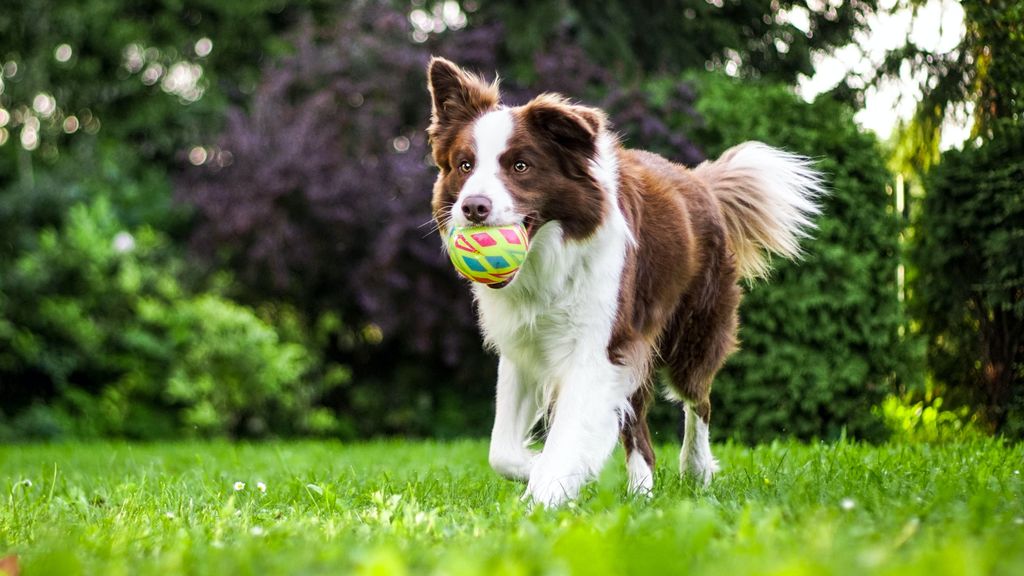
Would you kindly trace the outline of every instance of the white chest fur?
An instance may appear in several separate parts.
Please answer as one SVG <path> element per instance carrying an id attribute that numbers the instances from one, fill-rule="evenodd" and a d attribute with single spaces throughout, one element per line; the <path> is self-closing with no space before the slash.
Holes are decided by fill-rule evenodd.
<path id="1" fill-rule="evenodd" d="M 563 240 L 561 227 L 556 223 L 547 224 L 535 235 L 529 256 L 514 281 L 506 288 L 495 290 L 478 285 L 476 292 L 485 340 L 515 365 L 526 386 L 539 387 L 546 405 L 556 394 L 566 374 L 594 362 L 607 362 L 607 347 L 617 314 L 620 284 L 629 235 L 618 210 L 586 241 Z"/>

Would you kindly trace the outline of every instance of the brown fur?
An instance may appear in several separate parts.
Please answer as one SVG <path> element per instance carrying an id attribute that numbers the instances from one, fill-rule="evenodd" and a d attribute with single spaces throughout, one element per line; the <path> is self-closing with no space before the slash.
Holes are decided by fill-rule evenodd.
<path id="1" fill-rule="evenodd" d="M 531 218 L 528 228 L 532 232 L 548 221 L 560 221 L 567 238 L 579 240 L 587 237 L 599 227 L 608 208 L 606 196 L 592 177 L 588 169 L 589 161 L 596 154 L 595 141 L 606 122 L 604 114 L 596 109 L 572 105 L 559 96 L 545 94 L 514 110 L 517 128 L 499 162 L 504 168 L 502 179 L 519 208 Z M 435 184 L 432 205 L 434 218 L 442 229 L 446 226 L 450 209 L 469 175 L 456 169 L 463 161 L 474 162 L 471 131 L 463 129 L 476 119 L 498 106 L 497 86 L 465 72 L 444 59 L 433 59 L 429 69 L 430 85 L 433 105 L 432 124 L 428 130 L 435 162 L 441 171 Z M 509 167 L 521 159 L 531 167 L 527 172 L 518 175 Z"/>
<path id="2" fill-rule="evenodd" d="M 637 356 L 651 355 L 654 367 L 666 366 L 674 392 L 694 405 L 699 416 L 707 423 L 710 418 L 710 389 L 713 376 L 736 346 L 737 310 L 739 299 L 738 279 L 732 255 L 727 248 L 723 218 L 718 205 L 707 186 L 687 169 L 648 152 L 620 150 L 619 198 L 620 206 L 637 241 L 637 246 L 629 252 L 621 283 L 619 314 L 609 347 L 609 357 L 619 364 L 634 363 Z M 640 401 L 634 396 L 633 403 L 637 421 L 626 424 L 622 430 L 627 459 L 634 448 L 653 464 L 653 452 L 644 420 L 647 400 Z"/>

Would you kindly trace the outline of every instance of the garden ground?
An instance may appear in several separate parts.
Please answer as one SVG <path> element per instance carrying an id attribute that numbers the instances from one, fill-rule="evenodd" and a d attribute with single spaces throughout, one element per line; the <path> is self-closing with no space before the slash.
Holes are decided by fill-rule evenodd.
<path id="1" fill-rule="evenodd" d="M 578 503 L 558 510 L 531 509 L 519 501 L 523 486 L 497 477 L 487 468 L 484 442 L 266 443 L 78 444 L 0 446 L 0 557 L 15 555 L 23 574 L 339 574 L 532 574 L 536 573 L 621 574 L 1024 574 L 1024 447 L 988 440 L 944 445 L 774 444 L 750 448 L 731 444 L 715 447 L 724 469 L 708 489 L 677 479 L 675 448 L 660 447 L 654 498 L 627 498 L 621 452 Z"/>

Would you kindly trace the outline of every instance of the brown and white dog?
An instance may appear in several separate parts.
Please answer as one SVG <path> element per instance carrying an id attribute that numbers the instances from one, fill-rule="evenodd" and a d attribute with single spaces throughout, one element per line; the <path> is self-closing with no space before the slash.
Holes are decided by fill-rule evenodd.
<path id="1" fill-rule="evenodd" d="M 428 131 L 435 163 L 440 170 L 433 192 L 433 216 L 444 236 L 452 226 L 525 224 L 532 241 L 529 254 L 515 278 L 499 289 L 473 284 L 485 341 L 499 352 L 496 411 L 489 453 L 490 466 L 505 477 L 527 481 L 526 498 L 550 507 L 576 497 L 582 485 L 599 472 L 620 436 L 624 445 L 631 491 L 649 493 L 653 485 L 654 455 L 645 416 L 653 391 L 653 370 L 664 366 L 671 381 L 670 395 L 685 403 L 685 430 L 679 469 L 707 484 L 719 467 L 709 448 L 710 392 L 713 377 L 736 346 L 739 278 L 762 276 L 768 271 L 768 251 L 793 258 L 819 210 L 816 200 L 823 192 L 821 177 L 804 158 L 754 142 L 742 144 L 691 170 L 651 153 L 622 148 L 601 110 L 572 104 L 558 95 L 544 94 L 518 108 L 501 105 L 498 87 L 437 57 L 428 66 L 433 119 Z M 529 449 L 531 428 L 545 414 L 549 418 L 546 442 L 540 453 Z"/>

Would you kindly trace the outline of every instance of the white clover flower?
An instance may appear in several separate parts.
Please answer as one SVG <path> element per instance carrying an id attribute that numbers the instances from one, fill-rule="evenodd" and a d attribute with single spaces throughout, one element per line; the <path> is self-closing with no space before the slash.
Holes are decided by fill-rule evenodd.
<path id="1" fill-rule="evenodd" d="M 165 517 L 172 520 L 176 518 L 176 516 L 173 511 L 168 511 L 165 513 Z"/>
<path id="2" fill-rule="evenodd" d="M 844 498 L 840 503 L 841 508 L 846 511 L 852 510 L 856 504 L 854 500 L 850 498 Z"/>
<path id="3" fill-rule="evenodd" d="M 233 489 L 236 491 L 240 491 L 244 490 L 246 485 L 244 482 L 240 481 L 236 481 L 233 485 Z"/>
<path id="4" fill-rule="evenodd" d="M 261 481 L 256 483 L 256 487 L 259 492 L 265 494 L 267 490 L 267 485 L 263 482 Z"/>
<path id="5" fill-rule="evenodd" d="M 261 526 L 254 526 L 250 529 L 250 533 L 252 536 L 256 536 L 258 537 L 264 535 L 265 531 L 264 530 Z"/>

